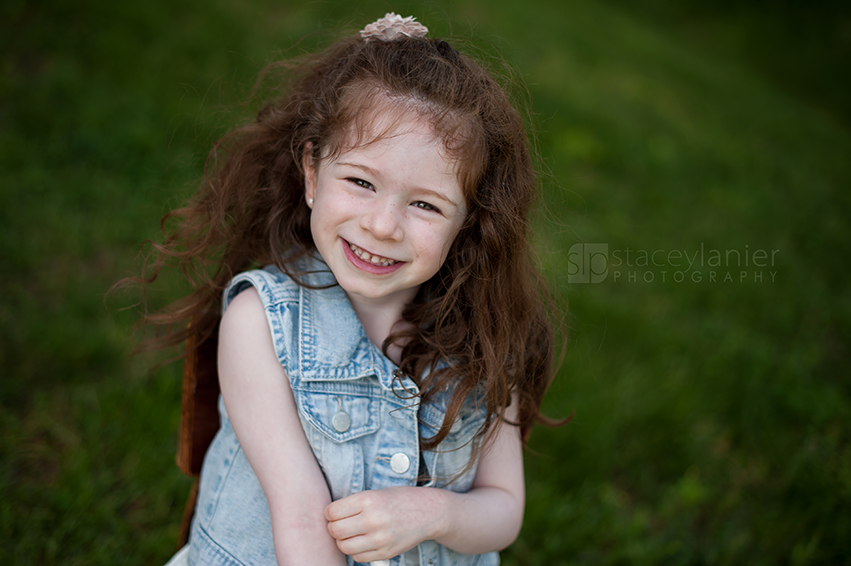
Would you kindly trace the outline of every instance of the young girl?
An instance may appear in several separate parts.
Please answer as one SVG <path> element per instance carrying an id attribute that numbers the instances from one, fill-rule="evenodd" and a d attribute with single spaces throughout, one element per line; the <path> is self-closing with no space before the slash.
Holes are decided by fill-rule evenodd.
<path id="1" fill-rule="evenodd" d="M 345 38 L 305 65 L 278 99 L 264 106 L 253 123 L 230 133 L 210 155 L 208 178 L 189 206 L 170 214 L 181 220 L 157 250 L 153 279 L 168 259 L 176 259 L 195 284 L 195 292 L 146 321 L 160 324 L 195 319 L 195 331 L 211 335 L 219 323 L 218 360 L 221 428 L 206 454 L 189 544 L 179 558 L 193 565 L 375 564 L 434 565 L 498 564 L 498 551 L 513 543 L 521 527 L 524 504 L 522 447 L 552 377 L 553 336 L 527 239 L 529 210 L 537 189 L 522 121 L 497 83 L 478 65 L 411 19 L 389 14 L 354 37 Z M 184 340 L 186 331 L 171 333 L 170 342 Z"/>

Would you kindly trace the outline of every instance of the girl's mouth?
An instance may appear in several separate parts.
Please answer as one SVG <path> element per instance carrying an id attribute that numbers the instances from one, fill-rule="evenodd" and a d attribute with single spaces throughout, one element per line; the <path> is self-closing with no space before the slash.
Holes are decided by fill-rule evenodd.
<path id="1" fill-rule="evenodd" d="M 388 267 L 400 263 L 396 260 L 372 254 L 362 249 L 347 241 L 346 243 L 353 254 L 360 259 L 364 261 L 380 267 Z"/>

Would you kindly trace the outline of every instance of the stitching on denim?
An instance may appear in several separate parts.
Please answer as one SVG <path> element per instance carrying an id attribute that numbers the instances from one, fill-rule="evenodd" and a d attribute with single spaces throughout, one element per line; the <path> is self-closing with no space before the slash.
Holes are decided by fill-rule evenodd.
<path id="1" fill-rule="evenodd" d="M 196 526 L 198 533 L 203 539 L 206 544 L 207 549 L 217 554 L 222 559 L 228 562 L 232 566 L 247 566 L 218 544 L 200 524 Z"/>

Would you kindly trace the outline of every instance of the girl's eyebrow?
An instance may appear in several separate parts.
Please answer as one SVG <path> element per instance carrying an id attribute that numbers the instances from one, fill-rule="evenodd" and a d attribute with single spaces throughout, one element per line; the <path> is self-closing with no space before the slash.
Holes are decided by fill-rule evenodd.
<path id="1" fill-rule="evenodd" d="M 457 208 L 459 205 L 448 197 L 447 195 L 435 190 L 423 187 L 416 187 L 414 192 L 427 194 L 445 202 Z M 362 170 L 375 177 L 382 177 L 379 171 L 367 165 L 348 162 L 337 162 L 337 165 L 356 168 Z"/>
<path id="2" fill-rule="evenodd" d="M 367 165 L 347 162 L 337 162 L 336 164 L 340 166 L 345 166 L 360 169 L 368 173 L 373 176 L 377 177 L 381 176 L 380 175 L 379 171 Z"/>
<path id="3" fill-rule="evenodd" d="M 416 192 L 423 193 L 427 195 L 432 196 L 449 204 L 454 207 L 458 208 L 458 204 L 456 203 L 441 192 L 426 188 L 421 187 L 416 189 Z"/>

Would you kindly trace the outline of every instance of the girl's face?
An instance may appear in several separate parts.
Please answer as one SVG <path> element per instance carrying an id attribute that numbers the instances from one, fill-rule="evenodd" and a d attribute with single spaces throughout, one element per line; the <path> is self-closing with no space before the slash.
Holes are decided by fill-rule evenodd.
<path id="1" fill-rule="evenodd" d="M 446 158 L 441 140 L 435 137 L 430 126 L 421 120 L 412 119 L 403 121 L 380 139 L 362 147 L 344 151 L 338 157 L 322 159 L 320 163 L 305 162 L 306 197 L 311 208 L 311 231 L 317 249 L 350 299 L 387 299 L 398 304 L 406 304 L 413 300 L 420 285 L 435 275 L 443 263 L 451 245 L 466 216 L 467 208 L 454 163 Z"/>

